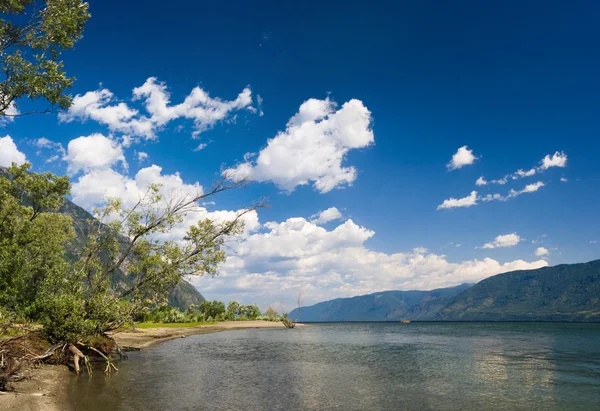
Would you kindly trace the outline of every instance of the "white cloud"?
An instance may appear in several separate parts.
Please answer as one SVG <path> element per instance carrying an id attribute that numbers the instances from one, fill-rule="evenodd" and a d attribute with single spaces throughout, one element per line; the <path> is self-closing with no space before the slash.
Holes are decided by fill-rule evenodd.
<path id="1" fill-rule="evenodd" d="M 564 177 L 563 177 L 559 179 L 561 180 L 559 181 L 564 182 L 568 182 L 568 179 Z"/>
<path id="2" fill-rule="evenodd" d="M 437 207 L 437 210 L 443 209 L 447 209 L 461 207 L 470 207 L 477 204 L 477 199 L 478 199 L 476 191 L 472 191 L 470 195 L 466 197 L 458 199 L 452 198 L 444 200 L 442 204 Z"/>
<path id="3" fill-rule="evenodd" d="M 94 169 L 79 178 L 72 186 L 73 202 L 87 209 L 104 204 L 107 197 L 117 197 L 121 198 L 125 207 L 132 207 L 145 192 L 149 184 L 162 184 L 161 192 L 169 198 L 187 198 L 191 196 L 197 196 L 203 194 L 203 188 L 199 183 L 189 184 L 184 183 L 179 173 L 163 175 L 162 168 L 156 165 L 140 169 L 132 179 L 109 168 Z"/>
<path id="4" fill-rule="evenodd" d="M 25 154 L 19 151 L 11 136 L 7 135 L 4 137 L 0 137 L 0 166 L 10 167 L 14 161 L 17 165 L 21 165 L 26 162 L 26 158 Z"/>
<path id="5" fill-rule="evenodd" d="M 502 185 L 506 184 L 509 178 L 513 180 L 532 176 L 543 172 L 549 168 L 554 167 L 566 167 L 567 161 L 567 155 L 563 152 L 557 152 L 551 156 L 547 155 L 539 162 L 539 166 L 526 170 L 520 169 L 513 173 L 505 176 L 503 178 L 489 181 L 490 184 L 497 184 Z M 486 185 L 484 184 L 479 184 L 480 181 L 486 182 L 485 181 L 482 175 L 476 182 L 477 185 Z"/>
<path id="6" fill-rule="evenodd" d="M 510 234 L 502 235 L 497 236 L 493 242 L 487 243 L 482 246 L 482 248 L 487 249 L 499 248 L 504 247 L 512 247 L 516 245 L 521 241 L 521 237 L 515 233 Z"/>
<path id="7" fill-rule="evenodd" d="M 503 196 L 497 193 L 495 194 L 489 194 L 484 197 L 480 197 L 479 199 L 484 202 L 497 201 L 506 201 L 510 199 L 515 198 L 521 195 L 526 193 L 530 193 L 538 191 L 542 187 L 546 185 L 543 182 L 539 181 L 538 182 L 526 185 L 522 190 L 517 190 L 511 189 L 508 194 L 509 195 Z"/>
<path id="8" fill-rule="evenodd" d="M 566 167 L 567 161 L 567 156 L 564 152 L 560 152 L 556 151 L 552 156 L 547 155 L 542 159 L 540 169 L 545 170 L 552 167 L 558 167 L 562 168 Z"/>
<path id="9" fill-rule="evenodd" d="M 317 225 L 319 225 L 342 218 L 341 212 L 335 207 L 331 207 L 311 217 L 311 222 Z"/>
<path id="10" fill-rule="evenodd" d="M 105 125 L 113 132 L 125 134 L 128 140 L 124 144 L 132 142 L 132 137 L 139 137 L 147 139 L 155 139 L 157 131 L 173 120 L 180 118 L 193 120 L 194 124 L 193 137 L 211 128 L 220 121 L 226 120 L 231 113 L 244 109 L 254 112 L 257 110 L 252 106 L 252 94 L 250 88 L 246 88 L 239 94 L 235 100 L 229 101 L 213 98 L 203 89 L 196 86 L 181 104 L 170 105 L 170 96 L 165 83 L 159 81 L 153 77 L 149 77 L 142 86 L 133 89 L 133 96 L 132 101 L 141 101 L 149 115 L 144 115 L 124 102 L 117 102 L 113 93 L 107 89 L 98 90 L 75 96 L 73 103 L 67 112 L 59 114 L 59 119 L 64 122 L 92 120 Z"/>
<path id="11" fill-rule="evenodd" d="M 137 152 L 137 156 L 138 162 L 142 162 L 148 159 L 149 155 L 145 152 Z"/>
<path id="12" fill-rule="evenodd" d="M 474 155 L 472 150 L 469 150 L 467 146 L 464 146 L 459 148 L 455 154 L 452 157 L 451 161 L 447 165 L 448 170 L 451 171 L 460 168 L 464 166 L 473 164 L 478 158 Z"/>
<path id="13" fill-rule="evenodd" d="M 519 260 L 503 263 L 490 258 L 451 262 L 444 256 L 430 253 L 420 246 L 409 252 L 388 254 L 369 249 L 364 244 L 375 233 L 349 220 L 329 230 L 302 218 L 290 218 L 282 222 L 271 222 L 264 224 L 263 229 L 253 233 L 239 242 L 230 254 L 218 277 L 192 280 L 207 297 L 227 300 L 232 299 L 248 302 L 258 302 L 263 306 L 281 299 L 292 302 L 300 289 L 304 291 L 303 299 L 306 304 L 339 297 L 346 297 L 393 289 L 429 289 L 456 285 L 466 282 L 473 283 L 499 273 L 521 269 L 532 269 L 546 266 L 547 262 L 542 260 L 531 262 Z"/>
<path id="14" fill-rule="evenodd" d="M 545 186 L 544 182 L 539 181 L 538 182 L 526 185 L 522 190 L 517 191 L 513 189 L 511 189 L 509 193 L 508 198 L 514 198 L 522 194 L 526 193 L 530 193 L 538 191 L 541 187 Z"/>
<path id="15" fill-rule="evenodd" d="M 125 168 L 127 165 L 121 146 L 113 140 L 100 134 L 93 134 L 89 136 L 84 136 L 71 140 L 67 147 L 67 153 L 63 160 L 68 161 L 68 173 L 73 175 L 82 170 L 89 170 L 107 168 L 119 162 L 121 162 Z"/>
<path id="16" fill-rule="evenodd" d="M 597 242 L 597 240 L 592 240 L 591 239 L 590 244 L 596 244 Z"/>
<path id="17" fill-rule="evenodd" d="M 539 257 L 545 256 L 549 256 L 550 253 L 548 249 L 544 247 L 538 247 L 535 252 L 535 255 Z"/>
<path id="18" fill-rule="evenodd" d="M 246 158 L 246 162 L 226 171 L 234 178 L 248 177 L 253 180 L 262 182 L 271 181 L 284 190 L 291 192 L 299 185 L 311 184 L 322 194 L 337 188 L 352 184 L 357 174 L 355 167 L 344 167 L 342 164 L 348 151 L 369 146 L 374 143 L 374 136 L 371 128 L 371 114 L 361 101 L 354 99 L 344 103 L 340 109 L 336 111 L 336 104 L 328 98 L 324 100 L 309 99 L 300 106 L 299 112 L 289 120 L 286 129 L 268 141 L 267 146 L 262 149 L 254 161 Z"/>
<path id="19" fill-rule="evenodd" d="M 201 143 L 192 151 L 197 152 L 202 150 L 207 147 L 208 144 L 206 143 Z"/>
<path id="20" fill-rule="evenodd" d="M 15 118 L 16 115 L 17 117 L 20 113 L 21 114 L 13 100 L 9 105 L 8 108 L 4 111 L 4 115 L 0 116 L 0 126 L 5 126 L 9 123 L 13 122 Z"/>
<path id="21" fill-rule="evenodd" d="M 488 182 L 482 177 L 484 176 L 480 176 L 476 181 L 476 183 L 474 183 L 478 186 L 484 186 L 488 184 Z"/>
<path id="22" fill-rule="evenodd" d="M 47 158 L 45 162 L 50 163 L 58 160 L 66 156 L 66 151 L 61 143 L 52 141 L 44 137 L 42 137 L 33 141 L 33 145 L 34 145 L 38 148 L 43 149 L 47 149 L 52 150 L 54 154 Z M 38 151 L 38 155 L 40 154 Z"/>
<path id="23" fill-rule="evenodd" d="M 514 173 L 513 179 L 516 179 L 517 176 L 522 178 L 523 177 L 527 177 L 535 175 L 537 171 L 535 168 L 532 168 L 531 170 L 525 171 L 521 169 L 517 170 L 518 171 Z"/>

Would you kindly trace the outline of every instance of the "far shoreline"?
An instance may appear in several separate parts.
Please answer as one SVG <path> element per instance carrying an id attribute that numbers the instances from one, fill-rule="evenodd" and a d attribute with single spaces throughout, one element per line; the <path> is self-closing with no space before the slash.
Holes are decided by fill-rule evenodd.
<path id="1" fill-rule="evenodd" d="M 214 324 L 201 325 L 190 327 L 161 327 L 159 322 L 156 328 L 136 328 L 129 330 L 116 331 L 108 334 L 125 350 L 138 350 L 145 349 L 160 343 L 179 338 L 184 338 L 188 336 L 195 335 L 237 330 L 250 329 L 285 328 L 282 322 L 276 321 L 253 320 L 247 321 L 227 321 Z M 303 327 L 306 325 L 298 323 L 295 327 Z"/>

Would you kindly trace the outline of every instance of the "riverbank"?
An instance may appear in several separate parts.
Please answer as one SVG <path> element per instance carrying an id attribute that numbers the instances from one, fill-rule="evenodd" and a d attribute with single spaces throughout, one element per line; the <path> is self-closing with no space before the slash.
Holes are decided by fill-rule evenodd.
<path id="1" fill-rule="evenodd" d="M 29 371 L 29 378 L 14 384 L 15 392 L 0 392 L 0 410 L 31 411 L 66 411 L 71 409 L 68 397 L 68 386 L 74 375 L 66 366 L 44 365 Z M 190 326 L 161 327 L 158 323 L 156 328 L 139 328 L 114 332 L 110 334 L 123 349 L 137 350 L 147 348 L 162 342 L 194 335 L 244 329 L 261 328 L 286 328 L 281 322 L 258 321 L 232 321 L 189 327 Z M 299 328 L 304 324 L 297 324 Z"/>
<path id="2" fill-rule="evenodd" d="M 25 411 L 65 411 L 71 409 L 68 399 L 68 390 L 69 380 L 73 375 L 66 366 L 50 365 L 43 365 L 34 369 L 28 370 L 28 378 L 20 382 L 14 384 L 15 391 L 11 392 L 0 392 L 0 409 L 4 410 Z"/>
<path id="3" fill-rule="evenodd" d="M 150 347 L 156 344 L 178 338 L 184 338 L 191 335 L 203 334 L 242 329 L 263 328 L 286 328 L 281 322 L 276 322 L 256 320 L 254 321 L 229 321 L 192 327 L 175 327 L 139 328 L 128 330 L 114 332 L 110 334 L 120 346 L 126 349 L 132 349 L 136 350 Z M 303 324 L 297 324 L 297 327 L 303 327 Z"/>

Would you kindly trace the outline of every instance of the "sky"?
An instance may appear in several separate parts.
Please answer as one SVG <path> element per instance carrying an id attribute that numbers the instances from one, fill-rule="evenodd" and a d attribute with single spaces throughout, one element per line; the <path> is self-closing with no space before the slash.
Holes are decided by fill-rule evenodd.
<path id="1" fill-rule="evenodd" d="M 585 1 L 461 1 L 197 2 L 119 1 L 90 1 L 92 16 L 78 45 L 63 55 L 67 72 L 77 78 L 71 91 L 75 104 L 66 112 L 4 119 L 0 133 L 0 165 L 30 161 L 34 170 L 70 175 L 72 201 L 89 210 L 104 203 L 106 196 L 120 196 L 129 205 L 149 183 L 160 182 L 166 195 L 189 194 L 204 190 L 223 173 L 252 180 L 249 187 L 220 194 L 199 206 L 172 235 L 177 240 L 199 218 L 229 219 L 259 198 L 268 197 L 270 207 L 245 215 L 246 231 L 231 243 L 219 276 L 189 279 L 208 299 L 291 307 L 300 292 L 304 304 L 391 289 L 429 289 L 476 282 L 501 272 L 600 259 L 600 189 L 600 110 L 600 5 Z M 24 112 L 37 104 L 22 100 L 15 109 Z"/>

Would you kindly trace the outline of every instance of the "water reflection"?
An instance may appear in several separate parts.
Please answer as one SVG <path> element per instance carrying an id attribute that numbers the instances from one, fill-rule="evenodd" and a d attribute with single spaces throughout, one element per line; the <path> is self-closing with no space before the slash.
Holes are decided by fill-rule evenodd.
<path id="1" fill-rule="evenodd" d="M 436 324 L 414 323 L 407 327 L 394 324 L 356 324 L 320 325 L 298 330 L 244 330 L 190 337 L 166 343 L 133 355 L 119 367 L 122 371 L 110 378 L 103 378 L 100 373 L 90 380 L 81 377 L 73 380 L 71 396 L 79 409 L 94 410 L 114 409 L 123 410 L 215 410 L 242 409 L 246 410 L 381 409 L 433 410 L 540 409 L 557 410 L 598 408 L 597 397 L 600 390 L 600 325 L 545 325 L 525 326 L 518 324 Z"/>

